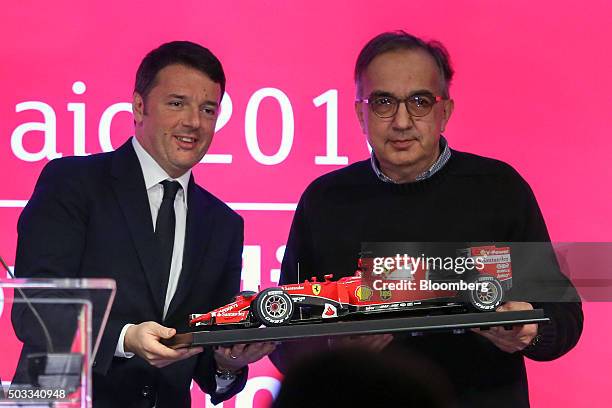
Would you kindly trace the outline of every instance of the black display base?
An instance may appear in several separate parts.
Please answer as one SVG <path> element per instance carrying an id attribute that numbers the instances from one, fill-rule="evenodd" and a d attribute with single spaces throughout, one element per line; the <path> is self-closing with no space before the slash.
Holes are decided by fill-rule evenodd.
<path id="1" fill-rule="evenodd" d="M 200 331 L 178 334 L 163 343 L 173 348 L 183 348 L 193 346 L 210 346 L 271 341 L 286 341 L 317 337 L 326 337 L 354 335 L 392 333 L 405 332 L 409 333 L 437 331 L 454 331 L 475 328 L 486 328 L 496 326 L 510 327 L 521 324 L 549 322 L 542 309 L 523 311 L 493 312 L 409 317 L 372 319 L 357 321 L 345 321 L 298 324 L 276 327 L 242 328 L 211 331 Z"/>

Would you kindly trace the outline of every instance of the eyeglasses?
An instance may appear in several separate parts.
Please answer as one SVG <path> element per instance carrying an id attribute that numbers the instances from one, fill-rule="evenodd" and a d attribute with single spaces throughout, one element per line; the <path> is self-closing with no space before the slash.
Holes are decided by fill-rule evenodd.
<path id="1" fill-rule="evenodd" d="M 397 114 L 400 103 L 404 103 L 410 115 L 414 117 L 422 117 L 428 115 L 436 103 L 444 99 L 443 97 L 429 94 L 417 94 L 401 99 L 391 96 L 371 96 L 365 99 L 357 99 L 357 102 L 367 103 L 374 114 L 381 118 L 392 118 Z"/>

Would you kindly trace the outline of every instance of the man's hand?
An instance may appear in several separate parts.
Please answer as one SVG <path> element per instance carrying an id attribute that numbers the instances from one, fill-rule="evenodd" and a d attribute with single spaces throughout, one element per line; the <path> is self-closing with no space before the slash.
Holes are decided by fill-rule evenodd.
<path id="1" fill-rule="evenodd" d="M 236 344 L 230 347 L 219 347 L 215 349 L 214 357 L 219 369 L 233 371 L 238 371 L 249 364 L 259 360 L 273 352 L 276 347 L 276 343 L 272 342 L 261 342 L 263 343 L 243 344 Z"/>
<path id="2" fill-rule="evenodd" d="M 536 336 L 538 331 L 538 324 L 515 325 L 510 331 L 502 327 L 492 327 L 487 330 L 473 329 L 471 330 L 487 338 L 501 350 L 509 353 L 513 353 L 522 350 L 529 345 Z M 510 301 L 498 307 L 496 311 L 500 312 L 507 311 L 533 310 L 531 303 Z"/>
<path id="3" fill-rule="evenodd" d="M 124 342 L 124 349 L 125 351 L 134 353 L 144 359 L 152 365 L 156 367 L 161 368 L 176 362 L 193 356 L 203 351 L 203 347 L 198 347 L 174 350 L 165 346 L 160 343 L 160 339 L 168 339 L 176 334 L 176 329 L 165 327 L 155 322 L 149 321 L 136 325 L 130 326 L 125 333 Z"/>
<path id="4" fill-rule="evenodd" d="M 340 347 L 363 348 L 371 351 L 380 352 L 393 340 L 393 334 L 383 334 L 381 335 L 369 335 L 347 336 L 336 338 L 330 338 L 329 345 L 333 348 Z"/>

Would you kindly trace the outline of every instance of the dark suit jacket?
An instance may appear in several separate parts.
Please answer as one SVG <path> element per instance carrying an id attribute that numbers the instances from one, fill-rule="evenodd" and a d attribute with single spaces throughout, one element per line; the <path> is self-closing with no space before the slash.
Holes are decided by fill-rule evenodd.
<path id="1" fill-rule="evenodd" d="M 243 219 L 222 202 L 195 183 L 192 177 L 189 183 L 187 223 L 183 265 L 177 289 L 165 318 L 162 322 L 163 290 L 152 220 L 142 171 L 130 140 L 114 152 L 84 157 L 71 157 L 51 161 L 42 171 L 31 199 L 21 214 L 18 225 L 18 240 L 15 272 L 18 277 L 113 278 L 117 283 L 117 295 L 94 363 L 93 390 L 94 405 L 98 407 L 145 407 L 155 403 L 156 408 L 190 406 L 189 388 L 192 378 L 217 402 L 230 397 L 243 388 L 246 381 L 246 372 L 222 396 L 216 393 L 215 370 L 212 350 L 207 349 L 198 356 L 158 369 L 137 356 L 127 359 L 113 357 L 120 333 L 125 324 L 154 321 L 188 332 L 187 321 L 189 313 L 206 312 L 224 304 L 239 291 L 243 237 Z M 22 362 L 26 354 L 40 347 L 40 337 L 28 309 L 15 305 L 12 318 L 16 334 L 24 343 Z M 27 378 L 24 366 L 20 363 L 15 379 Z"/>

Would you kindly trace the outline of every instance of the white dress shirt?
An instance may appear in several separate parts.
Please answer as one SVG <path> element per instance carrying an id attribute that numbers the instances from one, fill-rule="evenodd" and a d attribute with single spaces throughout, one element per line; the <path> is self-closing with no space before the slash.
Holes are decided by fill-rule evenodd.
<path id="1" fill-rule="evenodd" d="M 187 209 L 187 192 L 191 169 L 177 179 L 171 178 L 142 146 L 136 138 L 132 138 L 132 143 L 142 170 L 151 211 L 152 225 L 155 226 L 158 212 L 163 198 L 163 186 L 159 183 L 165 180 L 171 180 L 179 182 L 182 188 L 176 194 L 174 205 L 176 224 L 173 250 L 170 273 L 164 305 L 163 316 L 165 318 L 171 301 L 176 291 L 182 267 L 185 238 Z M 114 356 L 130 358 L 135 354 L 124 351 L 124 340 L 126 329 L 132 325 L 128 324 L 122 328 Z"/>

